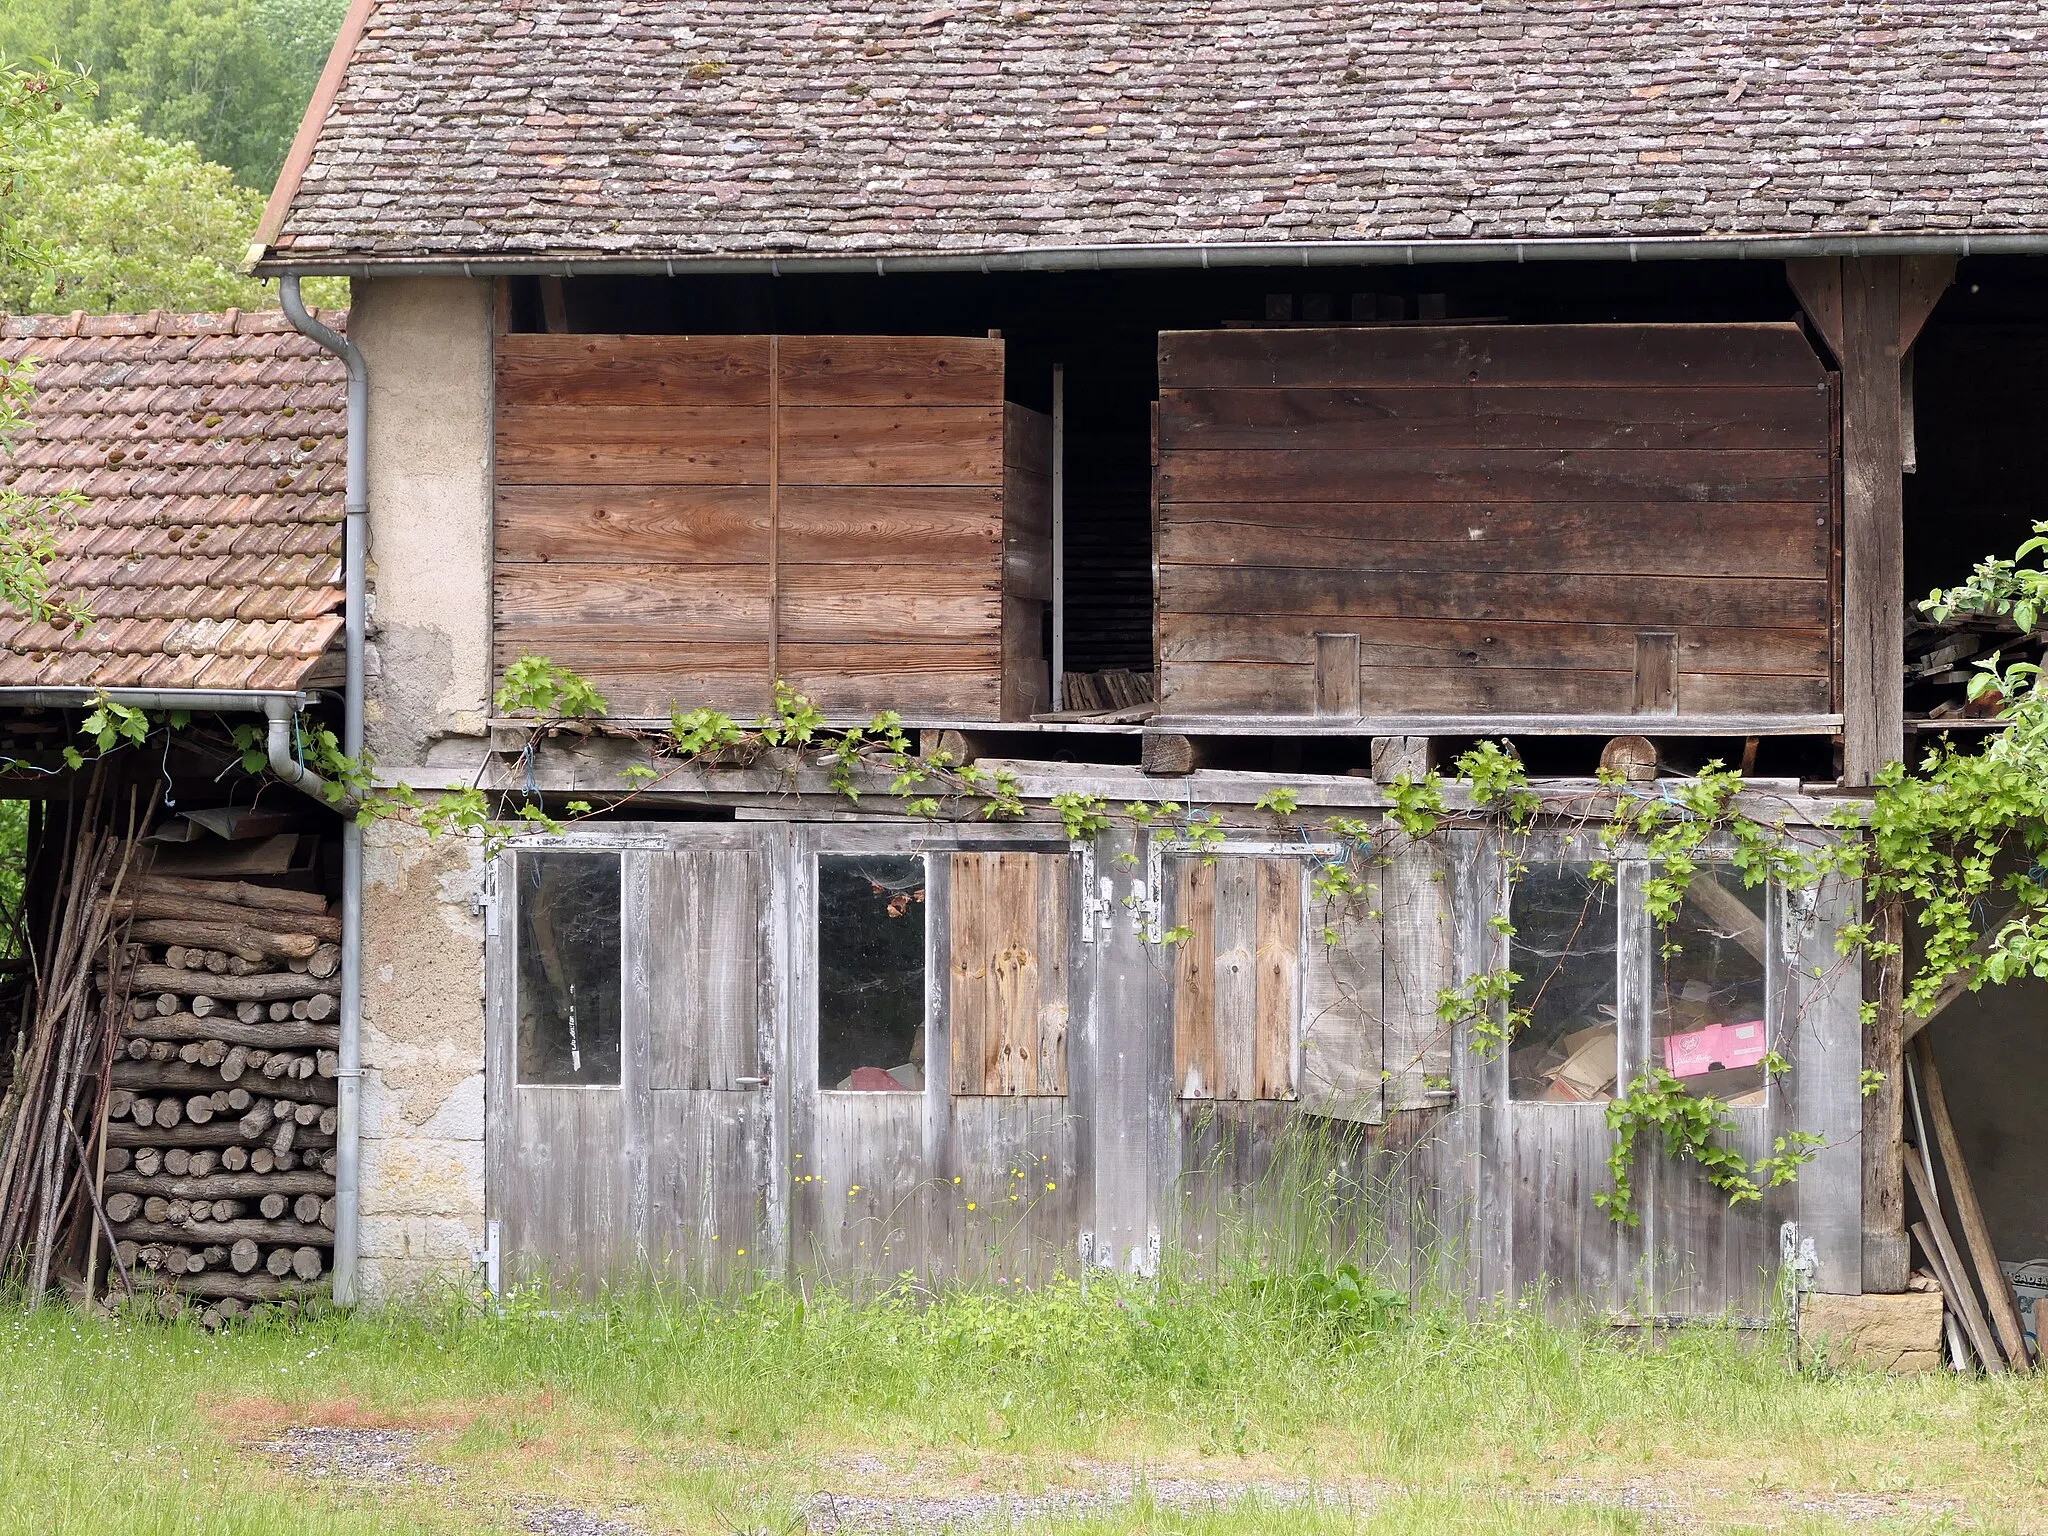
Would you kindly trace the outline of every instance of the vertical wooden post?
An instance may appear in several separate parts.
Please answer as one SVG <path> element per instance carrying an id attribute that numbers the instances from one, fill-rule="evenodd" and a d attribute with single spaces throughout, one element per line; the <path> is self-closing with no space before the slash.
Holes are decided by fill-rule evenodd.
<path id="1" fill-rule="evenodd" d="M 773 687 L 781 678 L 779 652 L 779 633 L 780 435 L 780 385 L 779 336 L 769 337 L 768 379 L 769 391 L 768 420 L 768 515 L 767 578 L 768 660 L 770 709 L 773 705 Z"/>
<path id="2" fill-rule="evenodd" d="M 1052 380 L 1051 549 L 1051 711 L 1066 710 L 1064 687 L 1065 659 L 1065 478 L 1064 467 L 1066 422 L 1064 365 L 1054 364 Z"/>
<path id="3" fill-rule="evenodd" d="M 1886 764 L 1904 758 L 1903 708 L 1905 603 L 1903 475 L 1908 458 L 1902 362 L 1955 271 L 1953 258 L 1798 259 L 1787 263 L 1788 280 L 1842 368 L 1842 634 L 1843 783 L 1867 788 Z M 1884 1079 L 1863 1106 L 1863 1263 L 1865 1288 L 1875 1291 L 1903 1290 L 1910 1264 L 1903 1223 L 1902 1110 L 1901 976 L 1895 966 L 1869 967 L 1879 1006 L 1876 1027 L 1864 1039 L 1863 1065 Z M 1881 938 L 1902 939 L 1904 917 L 1895 910 L 1874 913 Z"/>

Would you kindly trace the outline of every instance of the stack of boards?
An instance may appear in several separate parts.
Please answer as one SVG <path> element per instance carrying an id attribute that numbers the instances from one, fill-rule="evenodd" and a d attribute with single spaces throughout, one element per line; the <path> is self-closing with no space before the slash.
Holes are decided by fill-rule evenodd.
<path id="1" fill-rule="evenodd" d="M 165 1311 L 197 1306 L 203 1323 L 218 1324 L 263 1303 L 296 1304 L 327 1290 L 334 1241 L 341 922 L 321 895 L 236 881 L 147 875 L 113 915 L 129 920 L 125 975 L 100 975 L 99 985 L 127 998 L 108 1102 L 101 1203 L 117 1243 L 109 1291 L 153 1289 Z"/>

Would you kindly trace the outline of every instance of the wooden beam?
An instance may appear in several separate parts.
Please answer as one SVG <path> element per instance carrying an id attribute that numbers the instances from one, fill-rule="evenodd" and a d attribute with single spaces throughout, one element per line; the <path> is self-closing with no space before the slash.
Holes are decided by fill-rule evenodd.
<path id="1" fill-rule="evenodd" d="M 2012 1288 L 2003 1271 L 1954 1128 L 1929 1040 L 1917 1040 L 1914 1053 L 1931 1126 L 1947 1177 L 1955 1208 L 1999 1341 L 2009 1361 L 2021 1371 L 2030 1368 L 2024 1330 Z"/>
<path id="2" fill-rule="evenodd" d="M 1865 964 L 1865 995 L 1878 1003 L 1875 1024 L 1862 1032 L 1864 1067 L 1882 1079 L 1863 1098 L 1863 1283 L 1865 1292 L 1895 1294 L 1905 1291 L 1911 1270 L 1904 1212 L 1902 1002 L 1904 974 L 1901 951 Z M 1903 946 L 1904 908 L 1898 896 L 1884 897 L 1870 913 L 1879 945 Z"/>
<path id="3" fill-rule="evenodd" d="M 548 334 L 565 334 L 569 329 L 566 311 L 566 300 L 563 279 L 555 276 L 542 276 L 537 280 L 542 307 L 544 328 Z"/>
<path id="4" fill-rule="evenodd" d="M 1882 257 L 1806 259 L 1787 262 L 1788 280 L 1841 365 L 1843 404 L 1843 647 L 1844 783 L 1869 786 L 1883 766 L 1904 757 L 1904 625 L 1903 446 L 1901 360 L 1953 273 L 1953 264 Z"/>

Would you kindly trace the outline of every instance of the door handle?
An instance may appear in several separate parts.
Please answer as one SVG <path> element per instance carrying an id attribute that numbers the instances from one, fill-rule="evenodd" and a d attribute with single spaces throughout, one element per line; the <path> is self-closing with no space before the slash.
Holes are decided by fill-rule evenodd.
<path id="1" fill-rule="evenodd" d="M 771 1080 L 765 1076 L 742 1076 L 734 1079 L 735 1085 L 739 1087 L 750 1088 L 766 1088 Z"/>

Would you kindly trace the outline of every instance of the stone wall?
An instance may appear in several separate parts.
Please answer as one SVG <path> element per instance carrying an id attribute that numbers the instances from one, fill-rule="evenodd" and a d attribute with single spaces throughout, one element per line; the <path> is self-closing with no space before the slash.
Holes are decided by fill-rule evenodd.
<path id="1" fill-rule="evenodd" d="M 379 279 L 355 284 L 350 329 L 369 367 L 370 633 L 367 733 L 380 781 L 422 784 L 468 777 L 487 748 L 490 648 L 492 294 L 489 283 L 431 279 Z M 428 838 L 412 826 L 386 818 L 365 832 L 363 1093 L 361 1191 L 362 1295 L 374 1303 L 447 1281 L 467 1282 L 484 1234 L 484 1087 L 483 922 L 473 906 L 481 888 L 482 857 L 473 841 Z"/>

